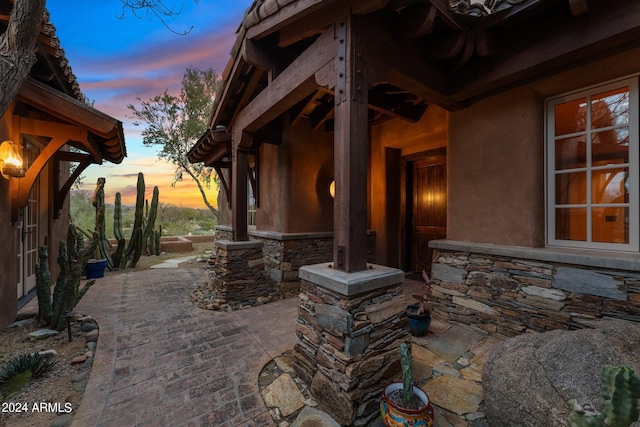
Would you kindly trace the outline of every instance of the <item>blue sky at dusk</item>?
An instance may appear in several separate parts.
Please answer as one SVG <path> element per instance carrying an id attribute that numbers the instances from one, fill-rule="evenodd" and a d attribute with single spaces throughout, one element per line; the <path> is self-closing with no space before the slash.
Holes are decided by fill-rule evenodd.
<path id="1" fill-rule="evenodd" d="M 193 27 L 189 34 L 183 36 L 170 32 L 155 15 L 148 17 L 142 10 L 137 17 L 127 11 L 123 19 L 117 19 L 123 13 L 120 0 L 73 2 L 66 0 L 47 0 L 47 8 L 69 63 L 85 95 L 95 102 L 94 107 L 124 122 L 127 157 L 121 164 L 116 165 L 106 162 L 101 165 L 92 165 L 85 172 L 83 189 L 93 191 L 97 178 L 103 176 L 107 179 L 105 189 L 107 203 L 113 203 L 116 191 L 121 192 L 124 204 L 135 204 L 136 173 L 143 171 L 148 195 L 156 184 L 160 190 L 160 202 L 200 208 L 205 208 L 195 185 L 187 179 L 170 189 L 175 166 L 156 159 L 159 148 L 143 146 L 140 134 L 143 128 L 134 126 L 127 104 L 139 105 L 138 97 L 145 101 L 167 89 L 176 96 L 179 92 L 183 75 L 187 67 L 203 69 L 211 67 L 220 75 L 230 58 L 229 53 L 235 39 L 235 33 L 251 0 L 165 0 L 166 4 L 182 10 L 180 14 L 167 20 L 167 24 L 178 33 Z M 211 202 L 216 203 L 217 194 L 212 189 L 207 192 Z"/>

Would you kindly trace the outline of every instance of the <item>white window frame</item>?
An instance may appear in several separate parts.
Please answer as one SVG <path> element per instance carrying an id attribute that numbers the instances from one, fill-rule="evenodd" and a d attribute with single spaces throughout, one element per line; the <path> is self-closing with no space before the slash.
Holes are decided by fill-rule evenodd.
<path id="1" fill-rule="evenodd" d="M 640 248 L 640 192 L 639 119 L 639 107 L 638 76 L 611 82 L 552 98 L 546 101 L 546 139 L 545 143 L 546 153 L 546 216 L 547 246 L 567 247 L 628 252 L 638 252 Z M 556 208 L 555 189 L 555 106 L 559 104 L 585 97 L 588 99 L 587 105 L 588 109 L 586 115 L 587 123 L 585 132 L 560 136 L 564 138 L 582 134 L 586 134 L 587 158 L 587 169 L 592 170 L 598 169 L 591 167 L 591 125 L 590 102 L 591 96 L 625 86 L 629 86 L 629 163 L 619 165 L 629 169 L 629 243 L 609 243 L 592 241 L 592 232 L 590 207 L 592 206 L 591 199 L 590 182 L 587 182 L 587 202 L 584 206 L 587 210 L 587 241 L 556 240 L 556 231 L 555 212 Z"/>

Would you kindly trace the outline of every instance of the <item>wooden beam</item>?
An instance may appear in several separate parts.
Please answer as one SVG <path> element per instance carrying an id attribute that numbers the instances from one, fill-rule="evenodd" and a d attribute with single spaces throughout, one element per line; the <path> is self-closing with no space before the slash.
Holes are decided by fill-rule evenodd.
<path id="1" fill-rule="evenodd" d="M 371 71 L 370 83 L 386 82 L 416 95 L 429 103 L 433 103 L 453 112 L 465 107 L 449 95 L 449 80 L 447 75 L 441 70 L 421 59 L 422 55 L 421 48 L 414 43 L 398 42 L 392 39 L 384 24 L 368 20 L 366 28 L 366 36 L 368 56 L 367 69 Z"/>
<path id="2" fill-rule="evenodd" d="M 317 86 L 314 75 L 327 64 L 335 60 L 337 49 L 337 42 L 333 36 L 333 31 L 327 30 L 308 48 L 297 58 L 243 109 L 237 115 L 235 119 L 229 126 L 234 133 L 245 131 L 253 133 L 273 120 L 316 90 Z"/>
<path id="3" fill-rule="evenodd" d="M 518 84 L 548 75 L 550 71 L 571 67 L 581 63 L 610 55 L 619 50 L 640 42 L 640 2 L 617 2 L 616 7 L 612 7 L 605 2 L 596 2 L 591 5 L 589 19 L 577 19 L 568 13 L 562 14 L 556 9 L 532 19 L 525 25 L 520 25 L 501 33 L 501 53 L 497 56 L 477 61 L 472 61 L 466 66 L 452 75 L 451 83 L 452 97 L 460 102 Z M 543 23 L 546 31 L 537 31 Z"/>
<path id="4" fill-rule="evenodd" d="M 84 127 L 99 136 L 109 139 L 113 138 L 118 132 L 118 120 L 108 116 L 95 109 L 34 80 L 28 78 L 23 84 L 18 92 L 17 99 L 44 111 L 67 122 Z"/>
<path id="5" fill-rule="evenodd" d="M 419 3 L 407 7 L 400 12 L 399 16 L 393 22 L 394 34 L 399 40 L 409 40 L 421 37 L 426 34 L 431 33 L 434 25 L 437 14 L 437 8 L 431 4 Z"/>
<path id="6" fill-rule="evenodd" d="M 227 166 L 221 164 L 221 162 L 217 162 L 212 165 L 216 172 L 220 180 L 227 202 L 228 207 L 231 208 L 231 199 L 229 183 L 227 183 L 225 176 L 222 172 L 222 169 L 225 168 L 231 169 L 231 163 Z"/>
<path id="7" fill-rule="evenodd" d="M 232 159 L 232 168 L 231 173 L 232 177 L 231 190 L 232 222 L 232 233 L 234 241 L 244 241 L 249 240 L 248 235 L 247 211 L 248 207 L 247 192 L 248 178 L 248 157 L 246 152 L 239 148 L 241 144 L 236 141 L 236 135 L 234 132 Z"/>
<path id="8" fill-rule="evenodd" d="M 54 137 L 42 150 L 34 162 L 30 165 L 23 178 L 11 178 L 10 183 L 11 207 L 11 217 L 14 222 L 19 219 L 19 209 L 26 206 L 28 195 L 40 173 L 47 163 L 61 147 L 67 143 L 67 138 Z"/>
<path id="9" fill-rule="evenodd" d="M 62 186 L 55 192 L 54 207 L 54 218 L 58 218 L 66 197 L 68 195 L 73 184 L 87 167 L 94 163 L 92 157 L 86 154 L 66 152 L 58 152 L 56 155 L 56 161 L 79 161 L 80 163 Z M 67 156 L 64 154 L 72 154 L 76 156 Z"/>
<path id="10" fill-rule="evenodd" d="M 247 30 L 246 37 L 252 39 L 260 39 L 283 29 L 283 39 L 289 43 L 300 39 L 298 34 L 316 34 L 325 26 L 337 19 L 336 11 L 350 9 L 354 14 L 365 15 L 383 8 L 388 4 L 390 0 L 353 0 L 349 1 L 341 0 L 297 0 L 289 3 L 281 8 L 275 13 L 267 17 L 251 27 Z M 323 9 L 331 9 L 328 15 L 323 15 Z M 303 20 L 311 15 L 316 18 Z M 294 25 L 293 29 L 285 29 L 290 25 Z"/>
<path id="11" fill-rule="evenodd" d="M 278 31 L 283 27 L 311 14 L 328 5 L 337 0 L 297 0 L 289 3 L 281 8 L 275 13 L 271 15 L 249 28 L 246 34 L 246 38 L 253 39 L 260 39 Z"/>
<path id="12" fill-rule="evenodd" d="M 264 43 L 257 41 L 244 38 L 241 48 L 241 54 L 246 63 L 262 70 L 268 71 L 272 69 L 274 65 L 273 50 L 271 47 L 263 46 Z"/>
<path id="13" fill-rule="evenodd" d="M 338 56 L 338 81 L 336 85 L 334 143 L 334 164 L 336 188 L 334 203 L 334 268 L 347 272 L 366 270 L 367 254 L 367 228 L 366 224 L 367 210 L 367 187 L 368 131 L 367 76 L 361 72 L 366 69 L 367 61 L 365 37 L 357 17 L 347 16 L 337 28 L 340 50 Z"/>
<path id="14" fill-rule="evenodd" d="M 97 144 L 89 139 L 89 131 L 84 127 L 61 123 L 21 117 L 19 123 L 19 132 L 25 134 L 49 137 L 53 137 L 63 139 L 68 142 L 73 141 L 80 143 L 82 148 L 92 156 L 94 163 L 101 164 L 103 160 L 103 156 L 101 151 Z"/>

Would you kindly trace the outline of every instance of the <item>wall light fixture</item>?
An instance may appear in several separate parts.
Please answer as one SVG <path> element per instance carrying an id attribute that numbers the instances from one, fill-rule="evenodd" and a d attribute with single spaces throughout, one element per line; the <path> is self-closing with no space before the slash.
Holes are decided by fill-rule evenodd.
<path id="1" fill-rule="evenodd" d="M 23 160 L 21 152 L 22 150 L 22 146 L 13 142 L 13 141 L 6 140 L 0 144 L 0 159 L 1 173 L 4 178 L 8 179 L 11 177 L 25 177 L 25 171 L 23 167 Z"/>

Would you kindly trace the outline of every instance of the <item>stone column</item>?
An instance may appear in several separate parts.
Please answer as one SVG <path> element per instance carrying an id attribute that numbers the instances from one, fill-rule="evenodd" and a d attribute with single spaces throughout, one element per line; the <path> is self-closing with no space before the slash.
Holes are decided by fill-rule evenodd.
<path id="1" fill-rule="evenodd" d="M 406 326 L 406 304 L 399 287 L 404 279 L 403 271 L 373 264 L 366 270 L 353 273 L 346 273 L 332 268 L 330 263 L 300 267 L 301 289 L 294 367 L 299 376 L 307 383 L 314 398 L 337 422 L 343 425 L 368 425 L 378 414 L 381 391 L 401 370 L 399 360 L 399 347 L 402 342 L 409 342 L 410 338 Z"/>
<path id="2" fill-rule="evenodd" d="M 221 240 L 215 242 L 217 259 L 214 268 L 214 289 L 216 293 L 218 305 L 227 304 L 233 308 L 243 305 L 255 305 L 258 298 L 268 298 L 279 291 L 274 287 L 274 282 L 265 277 L 264 268 L 263 243 L 259 241 L 235 241 Z"/>

